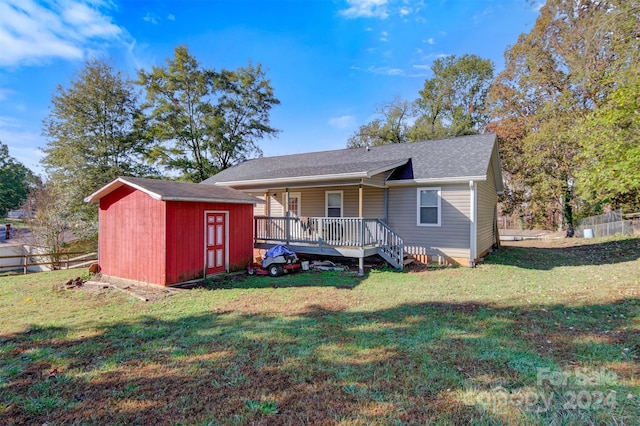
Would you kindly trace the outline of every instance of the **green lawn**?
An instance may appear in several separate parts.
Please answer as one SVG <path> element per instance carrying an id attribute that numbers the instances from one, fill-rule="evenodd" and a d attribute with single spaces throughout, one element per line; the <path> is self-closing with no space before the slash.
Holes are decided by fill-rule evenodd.
<path id="1" fill-rule="evenodd" d="M 590 240 L 588 245 L 570 246 L 576 240 L 508 247 L 477 268 L 431 268 L 418 272 L 373 271 L 363 278 L 335 273 L 305 273 L 280 278 L 254 277 L 190 291 L 145 303 L 116 291 L 57 290 L 72 274 L 66 271 L 0 278 L 0 424 L 165 424 L 169 425 L 262 424 L 390 425 L 413 424 L 479 424 L 636 425 L 640 423 L 640 239 Z"/>

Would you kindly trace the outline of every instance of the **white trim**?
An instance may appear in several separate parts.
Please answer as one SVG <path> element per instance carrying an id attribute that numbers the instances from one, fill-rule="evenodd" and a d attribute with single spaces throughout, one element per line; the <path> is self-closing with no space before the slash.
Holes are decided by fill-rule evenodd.
<path id="1" fill-rule="evenodd" d="M 250 204 L 254 205 L 259 204 L 264 204 L 264 201 L 257 199 L 255 201 L 249 200 L 243 201 L 245 200 L 215 198 L 211 198 L 183 197 L 176 196 L 174 197 L 161 197 L 157 199 L 164 201 L 175 201 L 198 202 L 223 203 L 238 204 Z"/>
<path id="2" fill-rule="evenodd" d="M 341 196 L 341 200 L 340 198 L 341 203 L 340 208 L 340 216 L 338 217 L 344 217 L 344 191 L 342 190 L 335 190 L 331 191 L 325 191 L 325 217 L 329 217 L 328 211 L 329 205 L 328 207 L 328 202 L 329 194 L 339 193 Z M 334 207 L 331 208 L 335 208 L 335 205 Z"/>
<path id="3" fill-rule="evenodd" d="M 420 187 L 416 189 L 416 222 L 417 226 L 422 227 L 441 227 L 441 200 L 442 196 L 441 191 L 441 187 Z M 421 196 L 420 198 L 421 191 L 437 191 L 437 223 L 433 224 L 425 223 L 421 223 L 420 219 L 421 215 L 421 207 L 423 207 L 421 204 Z M 434 207 L 432 206 L 425 206 L 428 207 Z"/>
<path id="4" fill-rule="evenodd" d="M 481 181 L 485 181 L 487 177 L 485 176 L 452 177 L 448 178 L 440 178 L 418 179 L 389 180 L 386 181 L 387 186 L 402 186 L 422 184 L 431 184 L 466 183 L 470 180 Z"/>
<path id="5" fill-rule="evenodd" d="M 329 182 L 316 184 L 310 183 L 287 185 L 290 190 L 297 189 L 295 190 L 312 189 L 335 187 L 343 187 L 358 186 L 361 182 L 361 180 L 354 180 L 350 181 Z M 277 186 L 265 185 L 261 187 L 235 187 L 233 188 L 246 193 L 257 192 L 264 192 L 265 190 L 276 191 L 285 191 L 285 186 Z M 381 185 L 366 184 L 366 181 L 363 186 L 383 188 L 387 186 Z"/>
<path id="6" fill-rule="evenodd" d="M 204 243 L 203 252 L 203 276 L 206 277 L 207 263 L 207 220 L 207 214 L 225 214 L 225 252 L 224 256 L 225 258 L 224 271 L 228 273 L 229 271 L 229 211 L 215 210 L 205 210 L 203 216 L 204 231 L 203 236 L 203 245 Z"/>
<path id="7" fill-rule="evenodd" d="M 164 201 L 176 201 L 199 202 L 223 203 L 244 204 L 259 204 L 263 202 L 257 199 L 253 200 L 248 199 L 246 200 L 209 197 L 168 196 L 163 196 L 144 187 L 129 181 L 124 178 L 119 177 L 104 186 L 90 195 L 84 198 L 84 202 L 97 202 L 103 197 L 125 185 L 140 191 L 148 195 L 155 200 Z"/>
<path id="8" fill-rule="evenodd" d="M 323 175 L 315 175 L 291 177 L 264 179 L 258 179 L 235 181 L 215 182 L 215 185 L 233 186 L 246 185 L 276 185 L 280 183 L 290 184 L 289 183 L 313 181 L 314 182 L 338 180 L 353 178 L 369 178 L 380 173 L 399 167 L 407 163 L 410 159 L 406 159 L 401 161 L 375 169 L 348 173 L 338 173 Z"/>
<path id="9" fill-rule="evenodd" d="M 477 183 L 472 180 L 469 181 L 470 201 L 470 253 L 469 266 L 471 267 L 475 266 L 475 262 L 477 257 Z"/>

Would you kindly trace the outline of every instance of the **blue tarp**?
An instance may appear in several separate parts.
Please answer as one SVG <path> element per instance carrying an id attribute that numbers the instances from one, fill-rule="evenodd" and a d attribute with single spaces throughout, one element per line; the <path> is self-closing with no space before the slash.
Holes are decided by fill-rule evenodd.
<path id="1" fill-rule="evenodd" d="M 288 249 L 286 246 L 282 245 L 278 245 L 271 248 L 266 252 L 264 257 L 267 258 L 271 258 L 283 255 L 295 255 L 295 253 Z"/>

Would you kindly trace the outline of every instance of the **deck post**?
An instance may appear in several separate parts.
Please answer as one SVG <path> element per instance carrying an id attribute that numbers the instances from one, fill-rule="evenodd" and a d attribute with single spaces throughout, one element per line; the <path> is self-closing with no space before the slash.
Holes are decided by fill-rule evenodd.
<path id="1" fill-rule="evenodd" d="M 285 216 L 284 218 L 285 222 L 285 234 L 286 244 L 289 245 L 290 241 L 290 218 Z"/>
<path id="2" fill-rule="evenodd" d="M 359 217 L 362 218 L 363 218 L 363 187 L 362 183 L 360 183 L 359 188 L 359 193 L 358 191 L 359 197 Z"/>
<path id="3" fill-rule="evenodd" d="M 363 276 L 364 274 L 364 259 L 362 255 L 359 258 L 358 275 L 359 276 Z"/>

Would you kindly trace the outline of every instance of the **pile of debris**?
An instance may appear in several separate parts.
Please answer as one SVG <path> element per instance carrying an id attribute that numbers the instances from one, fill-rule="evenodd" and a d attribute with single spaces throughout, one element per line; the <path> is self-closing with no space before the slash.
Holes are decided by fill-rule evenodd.
<path id="1" fill-rule="evenodd" d="M 315 261 L 311 262 L 310 269 L 321 271 L 348 271 L 349 269 L 347 266 L 339 264 L 333 262 L 328 260 L 322 261 Z"/>
<path id="2" fill-rule="evenodd" d="M 66 282 L 63 287 L 65 289 L 73 289 L 82 287 L 86 281 L 83 278 L 79 277 L 74 278 L 76 279 L 71 279 Z"/>

